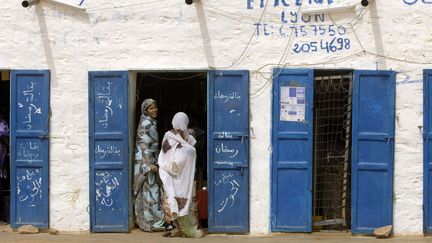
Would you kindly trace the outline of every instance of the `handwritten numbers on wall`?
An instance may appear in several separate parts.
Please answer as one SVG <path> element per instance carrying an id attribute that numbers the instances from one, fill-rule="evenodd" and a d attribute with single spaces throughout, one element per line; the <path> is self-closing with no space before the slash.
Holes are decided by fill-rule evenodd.
<path id="1" fill-rule="evenodd" d="M 255 32 L 257 36 L 267 37 L 271 36 L 274 37 L 289 38 L 293 37 L 292 54 L 300 54 L 322 52 L 329 54 L 351 49 L 351 42 L 344 26 L 326 23 L 327 16 L 323 14 L 302 15 L 298 10 L 298 6 L 303 4 L 310 5 L 325 5 L 329 6 L 333 4 L 333 0 L 318 0 L 300 1 L 289 0 L 284 1 L 274 0 L 273 8 L 281 8 L 279 23 L 272 23 L 260 22 L 254 24 Z M 247 0 L 247 9 L 251 10 L 255 8 L 258 1 L 251 0 Z M 303 41 L 299 39 L 306 39 L 309 41 Z M 259 6 L 263 9 L 262 2 Z M 414 0 L 404 0 L 407 1 L 416 1 Z M 432 0 L 422 0 L 425 1 L 432 1 Z M 271 7 L 271 4 L 266 7 Z"/>

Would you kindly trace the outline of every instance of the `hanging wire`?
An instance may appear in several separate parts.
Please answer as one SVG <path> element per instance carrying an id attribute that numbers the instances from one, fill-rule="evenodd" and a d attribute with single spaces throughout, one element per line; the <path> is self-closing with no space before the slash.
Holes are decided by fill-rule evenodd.
<path id="1" fill-rule="evenodd" d="M 273 66 L 277 67 L 284 63 L 283 68 L 288 65 L 293 66 L 304 66 L 329 64 L 333 64 L 348 60 L 357 56 L 360 54 L 368 54 L 391 60 L 408 63 L 417 64 L 422 64 L 427 65 L 432 64 L 432 62 L 422 62 L 411 60 L 407 60 L 373 52 L 366 50 L 360 40 L 355 27 L 368 11 L 368 8 L 363 8 L 348 24 L 337 24 L 331 15 L 327 14 L 332 23 L 337 27 L 349 26 L 352 30 L 355 37 L 362 50 L 362 51 L 340 58 L 334 59 L 329 61 L 313 63 L 304 63 L 300 64 L 286 63 L 286 59 L 288 56 L 287 52 L 293 42 L 293 28 L 291 28 L 290 36 L 281 58 L 277 64 L 265 64 L 254 71 L 266 80 L 264 84 L 253 93 L 250 95 L 257 97 L 262 94 L 263 90 L 268 87 L 272 79 L 278 76 L 280 73 L 274 76 L 266 77 L 259 71 L 268 66 Z M 251 24 L 253 22 L 242 20 L 245 19 L 255 20 L 253 17 L 238 14 L 223 10 L 201 2 L 197 2 L 197 4 L 201 4 L 206 7 L 207 10 L 214 13 L 222 14 L 226 17 L 233 19 L 239 22 L 243 22 Z M 113 9 L 118 9 L 138 6 L 164 2 L 164 0 L 156 0 L 154 1 L 144 2 L 124 5 L 101 8 L 90 8 L 86 11 L 95 11 Z M 229 69 L 237 65 L 241 61 L 248 50 L 251 46 L 251 43 L 255 34 L 255 27 L 254 30 L 241 54 L 234 60 L 230 66 L 224 67 L 217 67 L 221 69 Z M 258 22 L 259 25 L 262 21 L 268 5 L 268 0 L 267 0 L 264 6 Z M 144 11 L 152 11 L 156 9 L 147 9 Z M 170 5 L 170 6 L 181 5 L 182 3 Z M 301 7 L 300 5 L 297 14 L 297 16 Z M 156 8 L 158 9 L 166 7 L 166 6 Z"/>
<path id="2" fill-rule="evenodd" d="M 138 82 L 138 86 L 136 90 L 136 102 L 138 102 L 140 98 L 140 95 L 141 85 L 143 81 L 143 79 L 142 75 L 138 75 L 140 79 Z"/>
<path id="3" fill-rule="evenodd" d="M 239 20 L 240 19 L 235 19 L 238 20 L 240 22 L 247 22 L 242 20 L 241 19 L 250 19 L 253 22 L 248 22 L 246 23 L 250 23 L 254 24 L 256 20 L 256 18 L 249 16 L 242 15 L 235 13 L 223 10 L 212 6 L 208 4 L 203 3 L 200 1 L 201 2 L 196 2 L 206 7 L 206 10 L 211 10 L 209 11 L 215 12 L 224 13 L 226 17 L 227 16 L 231 15 L 233 16 L 242 18 Z M 232 16 L 231 18 L 233 18 Z"/>
<path id="4" fill-rule="evenodd" d="M 356 25 L 358 21 L 360 21 L 363 17 L 369 10 L 369 8 L 363 8 L 360 12 L 350 23 L 351 26 L 355 26 Z"/>
<path id="5" fill-rule="evenodd" d="M 236 18 L 235 15 L 231 16 L 229 15 L 231 14 L 226 14 L 222 12 L 215 11 L 210 9 L 206 9 L 207 11 L 212 13 L 218 16 L 218 17 L 221 16 L 231 19 L 235 20 L 240 23 L 252 24 L 256 23 L 254 22 Z"/>
<path id="6" fill-rule="evenodd" d="M 248 41 L 248 42 L 242 52 L 239 57 L 235 59 L 231 65 L 227 67 L 221 67 L 221 69 L 229 69 L 233 67 L 242 59 L 249 47 L 251 43 L 253 38 L 255 35 L 255 29 L 253 29 L 252 33 Z M 264 6 L 260 17 L 258 23 L 259 24 L 261 23 L 264 15 L 266 11 L 268 3 L 269 0 L 266 0 L 265 4 Z"/>
<path id="7" fill-rule="evenodd" d="M 164 0 L 154 0 L 156 1 L 144 2 L 131 4 L 115 6 L 100 8 L 89 8 L 85 10 L 88 11 L 95 11 L 104 10 L 115 9 L 126 8 L 138 6 L 150 4 L 163 2 L 167 2 Z"/>
<path id="8" fill-rule="evenodd" d="M 253 93 L 251 93 L 251 98 L 255 98 L 261 95 L 266 88 L 270 85 L 272 80 L 277 77 L 279 76 L 282 71 L 282 69 L 278 74 L 274 75 L 272 73 L 269 77 L 265 78 L 267 79 L 264 84 Z M 291 28 L 291 31 L 290 36 L 279 61 L 277 65 L 278 66 L 280 66 L 282 62 L 286 62 L 286 59 L 288 55 L 287 50 L 292 47 L 291 46 L 293 42 L 294 38 L 293 37 L 293 32 L 295 28 L 297 24 L 297 21 L 293 26 L 294 28 Z M 300 5 L 297 10 L 297 17 L 300 12 L 301 8 L 302 5 Z M 284 64 L 282 68 L 284 68 L 286 67 L 286 63 L 285 65 Z"/>
<path id="9" fill-rule="evenodd" d="M 357 42 L 360 46 L 363 52 L 365 52 L 365 49 L 356 32 L 354 28 L 355 27 L 351 27 L 352 30 L 354 35 L 355 35 L 356 40 Z"/>
<path id="10" fill-rule="evenodd" d="M 198 77 L 204 77 L 207 75 L 204 73 L 200 73 L 185 77 L 179 78 L 169 78 L 161 76 L 160 76 L 153 74 L 147 73 L 144 75 L 149 76 L 155 78 L 161 79 L 164 80 L 176 81 L 181 80 L 187 80 L 192 79 Z"/>
<path id="11" fill-rule="evenodd" d="M 385 58 L 390 60 L 402 62 L 414 64 L 427 65 L 431 65 L 432 63 L 432 62 L 423 62 L 408 60 L 403 59 L 399 58 L 397 58 L 386 55 L 376 53 L 366 50 L 365 49 L 365 53 L 379 57 Z"/>

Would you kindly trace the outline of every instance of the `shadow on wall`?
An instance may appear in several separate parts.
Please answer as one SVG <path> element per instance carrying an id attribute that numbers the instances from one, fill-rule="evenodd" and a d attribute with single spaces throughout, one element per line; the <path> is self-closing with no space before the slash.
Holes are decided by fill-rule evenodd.
<path id="1" fill-rule="evenodd" d="M 40 29 L 41 35 L 41 40 L 43 47 L 48 67 L 51 73 L 51 83 L 52 87 L 56 87 L 58 85 L 57 80 L 57 72 L 54 60 L 54 58 L 50 41 L 46 19 L 46 15 L 43 7 L 49 8 L 53 8 L 57 11 L 61 11 L 63 14 L 67 14 L 75 18 L 84 22 L 90 22 L 88 14 L 83 11 L 79 10 L 73 11 L 67 11 L 67 7 L 59 7 L 52 3 L 44 4 L 40 3 L 35 5 L 35 9 Z"/>
<path id="2" fill-rule="evenodd" d="M 369 8 L 373 33 L 375 44 L 377 54 L 382 55 L 384 55 L 384 44 L 382 38 L 382 33 L 380 24 L 377 12 L 377 6 L 376 1 L 374 1 L 368 5 Z M 377 57 L 378 67 L 377 66 L 378 69 L 387 70 L 387 66 L 386 59 L 383 57 Z"/>
<path id="3" fill-rule="evenodd" d="M 213 51 L 211 41 L 208 30 L 205 13 L 204 12 L 202 4 L 198 3 L 195 4 L 200 28 L 201 36 L 203 43 L 206 58 L 208 67 L 214 67 L 215 64 L 214 59 Z"/>

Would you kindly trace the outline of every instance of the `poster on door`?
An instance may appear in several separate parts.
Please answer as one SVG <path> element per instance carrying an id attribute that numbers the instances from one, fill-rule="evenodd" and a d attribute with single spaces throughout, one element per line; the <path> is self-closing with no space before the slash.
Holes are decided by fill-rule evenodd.
<path id="1" fill-rule="evenodd" d="M 280 121 L 290 121 L 301 122 L 305 120 L 305 87 L 282 86 L 280 89 L 281 94 L 280 107 Z"/>

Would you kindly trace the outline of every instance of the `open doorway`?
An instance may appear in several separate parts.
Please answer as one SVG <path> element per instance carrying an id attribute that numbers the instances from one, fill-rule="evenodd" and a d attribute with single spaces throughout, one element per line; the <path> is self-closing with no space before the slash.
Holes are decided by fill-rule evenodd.
<path id="1" fill-rule="evenodd" d="M 315 231 L 326 230 L 335 230 L 342 231 L 351 229 L 351 127 L 352 71 L 325 71 L 319 70 L 315 71 L 314 84 L 314 127 L 313 166 L 313 223 Z"/>
<path id="2" fill-rule="evenodd" d="M 181 111 L 186 113 L 189 118 L 189 127 L 193 129 L 195 133 L 197 142 L 196 147 L 197 154 L 195 178 L 196 182 L 196 191 L 198 202 L 198 215 L 200 226 L 206 229 L 207 225 L 207 128 L 207 72 L 138 72 L 136 79 L 136 103 L 135 132 L 139 121 L 141 112 L 140 109 L 141 104 L 145 99 L 150 98 L 156 100 L 159 110 L 157 120 L 157 124 L 159 139 L 160 143 L 165 132 L 173 128 L 171 124 L 173 116 L 177 113 Z"/>
<path id="3" fill-rule="evenodd" d="M 10 117 L 10 72 L 6 70 L 1 71 L 0 88 L 0 225 L 6 224 L 10 224 L 10 216 L 9 212 L 10 202 L 10 170 L 9 139 Z"/>

